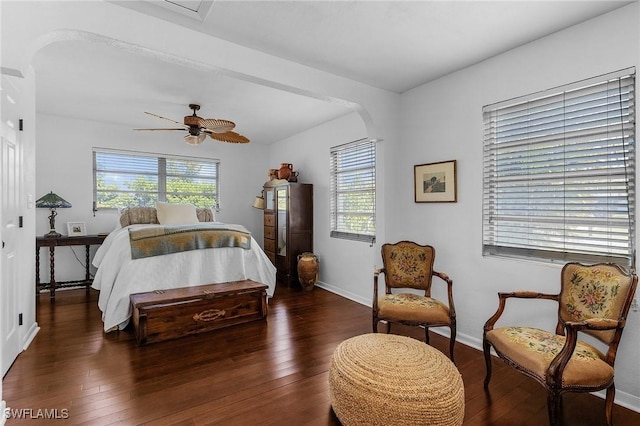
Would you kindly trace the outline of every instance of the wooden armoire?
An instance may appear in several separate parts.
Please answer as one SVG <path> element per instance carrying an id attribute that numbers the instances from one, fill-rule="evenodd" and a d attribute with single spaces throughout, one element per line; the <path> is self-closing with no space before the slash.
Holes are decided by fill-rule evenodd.
<path id="1" fill-rule="evenodd" d="M 299 286 L 297 275 L 297 256 L 304 252 L 313 252 L 313 184 L 287 182 L 283 180 L 274 179 L 264 184 L 265 207 L 264 212 L 264 251 L 277 268 L 276 279 L 277 283 L 287 286 Z"/>

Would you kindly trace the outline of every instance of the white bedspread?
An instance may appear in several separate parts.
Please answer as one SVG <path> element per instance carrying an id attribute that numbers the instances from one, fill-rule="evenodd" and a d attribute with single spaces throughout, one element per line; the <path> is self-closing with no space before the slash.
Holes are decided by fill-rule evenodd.
<path id="1" fill-rule="evenodd" d="M 212 248 L 132 260 L 128 230 L 161 225 L 131 225 L 111 232 L 97 251 L 92 262 L 98 269 L 91 287 L 100 291 L 98 302 L 106 332 L 117 329 L 123 329 L 128 323 L 132 313 L 129 297 L 130 294 L 157 290 L 249 279 L 268 285 L 267 294 L 272 297 L 275 289 L 276 269 L 252 236 L 250 250 L 239 248 Z M 248 232 L 243 226 L 224 224 L 226 227 Z"/>

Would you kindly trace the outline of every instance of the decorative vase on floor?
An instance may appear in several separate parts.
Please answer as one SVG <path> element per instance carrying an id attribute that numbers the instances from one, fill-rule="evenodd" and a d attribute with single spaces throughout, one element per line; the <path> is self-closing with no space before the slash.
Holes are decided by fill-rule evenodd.
<path id="1" fill-rule="evenodd" d="M 305 252 L 297 256 L 298 264 L 297 262 L 298 279 L 304 290 L 309 291 L 313 289 L 318 280 L 318 259 L 316 255 L 310 252 Z"/>

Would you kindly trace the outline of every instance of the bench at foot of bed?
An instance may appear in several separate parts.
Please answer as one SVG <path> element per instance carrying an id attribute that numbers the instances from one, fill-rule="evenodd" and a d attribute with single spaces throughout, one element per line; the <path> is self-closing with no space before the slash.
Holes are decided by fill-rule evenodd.
<path id="1" fill-rule="evenodd" d="M 267 313 L 266 291 L 267 285 L 250 280 L 239 281 L 163 290 L 132 294 L 130 298 L 133 311 L 132 319 L 137 341 L 142 344 L 172 339 L 256 320 L 266 319 Z"/>

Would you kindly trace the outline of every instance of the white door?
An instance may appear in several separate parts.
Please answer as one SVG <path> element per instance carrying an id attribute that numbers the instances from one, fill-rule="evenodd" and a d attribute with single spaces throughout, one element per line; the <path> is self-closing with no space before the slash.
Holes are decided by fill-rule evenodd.
<path id="1" fill-rule="evenodd" d="M 0 133 L 1 144 L 0 159 L 0 234 L 2 243 L 0 263 L 0 342 L 2 349 L 2 377 L 6 373 L 20 352 L 18 306 L 18 267 L 17 263 L 19 250 L 18 231 L 21 180 L 20 175 L 20 148 L 15 127 L 18 125 L 18 119 L 11 117 L 16 109 L 4 104 L 3 98 L 3 114 Z M 3 91 L 9 87 L 5 83 L 7 79 L 3 79 Z M 7 120 L 13 123 L 14 129 L 7 124 Z"/>

